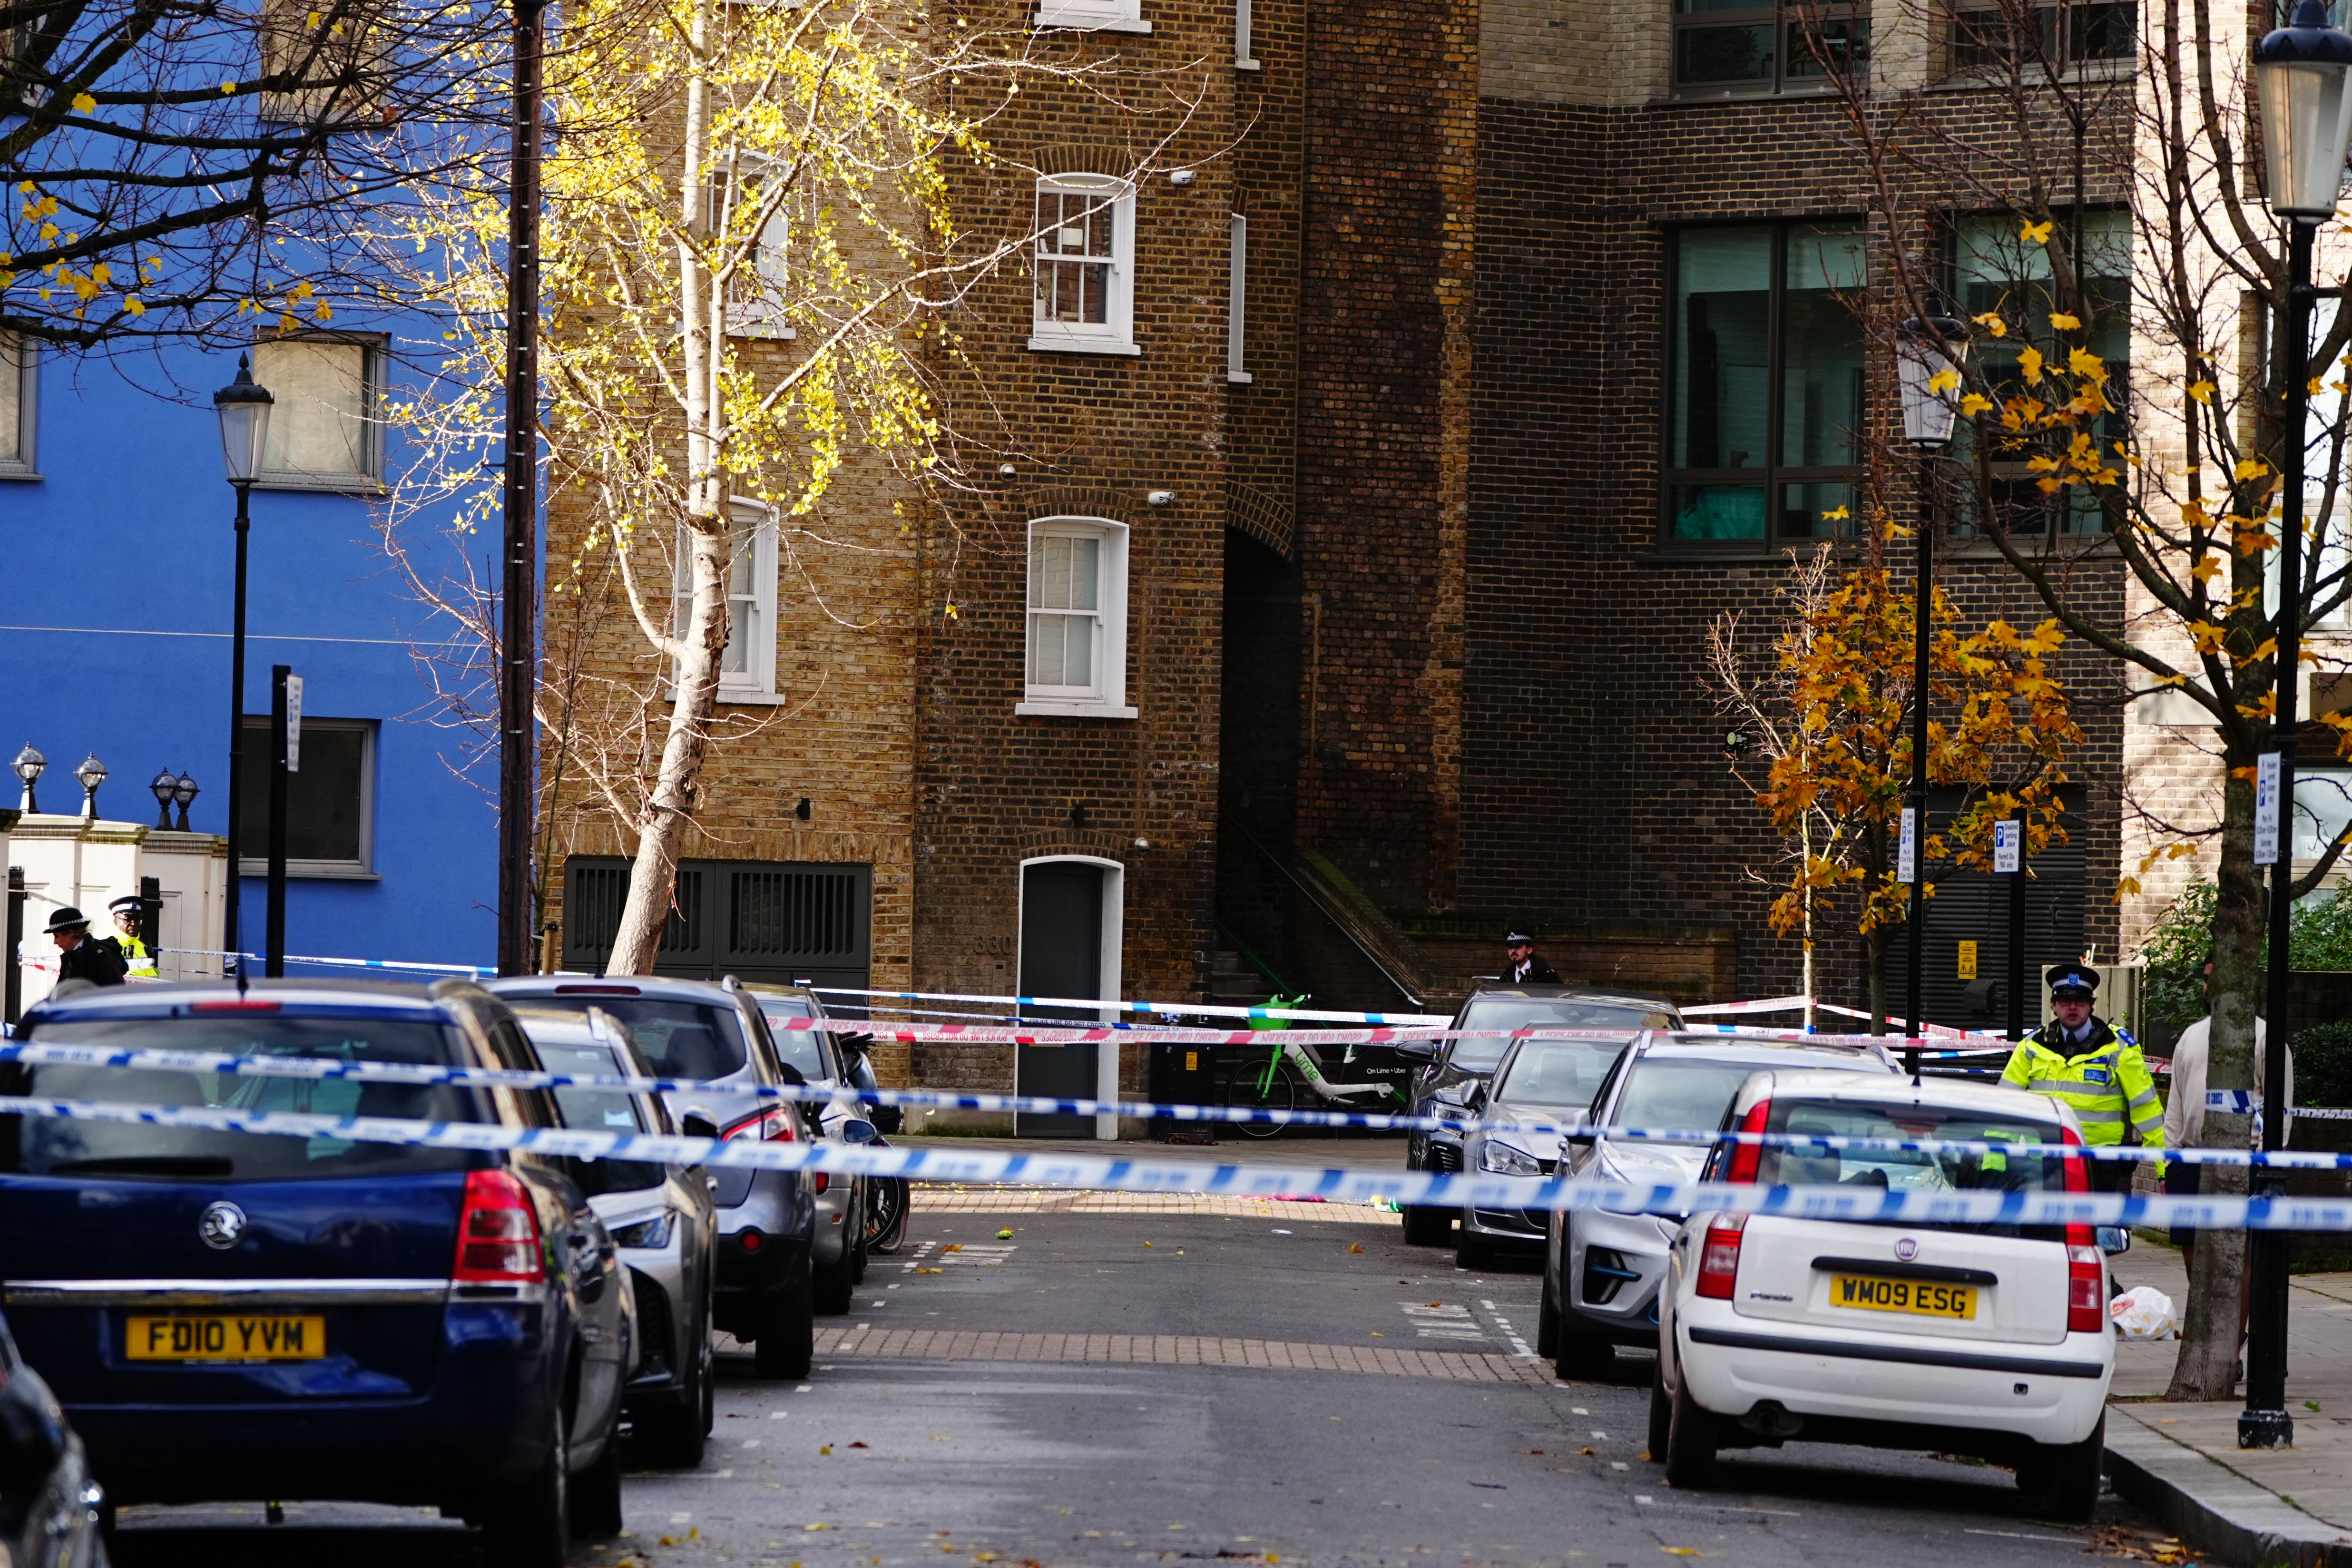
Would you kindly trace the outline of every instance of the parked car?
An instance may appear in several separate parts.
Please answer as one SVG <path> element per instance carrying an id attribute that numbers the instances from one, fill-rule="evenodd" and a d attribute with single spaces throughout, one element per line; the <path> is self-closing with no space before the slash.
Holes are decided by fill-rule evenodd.
<path id="1" fill-rule="evenodd" d="M 1485 1125 L 1464 1134 L 1464 1152 L 1468 1170 L 1486 1174 L 1547 1176 L 1555 1173 L 1561 1146 L 1561 1124 L 1581 1121 L 1615 1061 L 1635 1037 L 1629 1035 L 1598 1035 L 1577 1037 L 1534 1037 L 1512 1042 L 1488 1084 L 1473 1084 L 1465 1098 L 1465 1109 Z M 1465 1205 L 1460 1211 L 1456 1261 L 1464 1268 L 1484 1268 L 1499 1246 L 1542 1247 L 1549 1215 L 1544 1209 L 1492 1209 Z"/>
<path id="2" fill-rule="evenodd" d="M 643 1057 L 661 1076 L 718 1086 L 702 1091 L 666 1095 L 670 1111 L 689 1132 L 704 1122 L 720 1138 L 804 1142 L 814 1135 L 810 1123 L 793 1102 L 760 1097 L 757 1089 L 798 1081 L 799 1074 L 778 1060 L 774 1041 L 751 994 L 730 979 L 721 984 L 648 976 L 599 977 L 557 974 L 497 979 L 486 985 L 518 1005 L 584 1012 L 600 1007 L 627 1026 Z M 718 1328 L 753 1344 L 756 1369 L 761 1376 L 799 1378 L 809 1373 L 814 1349 L 812 1257 L 815 1228 L 814 1181 L 792 1171 L 714 1167 L 719 1247 L 712 1313 Z"/>
<path id="3" fill-rule="evenodd" d="M 1450 1026 L 1454 1030 L 1504 1031 L 1549 1026 L 1566 1030 L 1681 1028 L 1683 1021 L 1672 1004 L 1660 999 L 1587 986 L 1507 986 L 1487 983 L 1464 1002 Z M 1412 1077 L 1407 1110 L 1413 1116 L 1454 1117 L 1464 1116 L 1470 1089 L 1491 1076 L 1512 1040 L 1491 1037 L 1405 1044 L 1395 1047 L 1403 1057 L 1423 1062 Z M 1409 1136 L 1407 1169 L 1457 1173 L 1465 1169 L 1460 1136 L 1447 1131 L 1417 1131 Z M 1445 1243 L 1456 1212 L 1448 1206 L 1413 1205 L 1404 1211 L 1405 1239 L 1412 1245 L 1436 1246 Z"/>
<path id="4" fill-rule="evenodd" d="M 614 1236 L 633 1289 L 639 1327 L 639 1363 L 624 1389 L 623 1405 L 635 1456 L 651 1464 L 688 1468 L 700 1464 L 716 1412 L 711 1336 L 716 1242 L 714 1180 L 701 1166 L 604 1160 L 596 1163 L 602 1188 L 589 1200 Z M 599 1007 L 578 1013 L 524 1005 L 514 1012 L 548 1070 L 607 1076 L 656 1077 L 625 1026 Z M 570 1086 L 554 1090 L 554 1100 L 568 1128 L 670 1134 L 678 1130 L 660 1095 Z"/>
<path id="5" fill-rule="evenodd" d="M 2099 1497 L 2105 1400 L 2115 1363 L 2105 1258 L 2088 1226 L 1832 1221 L 1709 1213 L 1682 1223 L 1671 1247 L 1650 1422 L 1650 1446 L 1675 1488 L 1707 1486 L 1718 1449 L 1801 1440 L 1962 1454 L 2015 1468 L 2019 1485 L 2049 1517 L 2088 1520 Z M 1916 1083 L 1876 1074 L 1766 1072 L 1754 1074 L 1740 1089 L 1727 1123 L 1744 1131 L 1903 1139 L 2080 1144 L 2074 1114 L 2052 1098 L 1938 1079 Z M 1921 1194 L 2087 1192 L 2085 1163 L 2077 1156 L 1762 1147 L 1723 1142 L 1709 1157 L 1706 1177 L 1735 1184 L 1838 1184 Z"/>
<path id="6" fill-rule="evenodd" d="M 41 1568 L 108 1568 L 103 1525 L 111 1516 L 111 1506 L 91 1470 L 85 1449 L 51 1388 L 22 1356 L 5 1323 L 0 1321 L 0 1550 L 9 1563 Z"/>
<path id="7" fill-rule="evenodd" d="M 813 1272 L 814 1310 L 830 1316 L 848 1312 L 856 1286 L 865 1276 L 868 1257 L 866 1228 L 863 1223 L 870 1190 L 866 1177 L 820 1173 L 814 1176 L 816 1213 Z M 848 1048 L 830 1032 L 792 1026 L 827 1016 L 822 1002 L 807 989 L 761 987 L 750 992 L 770 1026 L 779 1057 L 814 1088 L 832 1089 L 850 1083 Z M 857 1139 L 847 1136 L 866 1117 L 856 1102 L 804 1102 L 803 1113 L 814 1117 L 823 1136 L 835 1142 L 871 1142 L 872 1129 Z"/>
<path id="8" fill-rule="evenodd" d="M 61 1400 L 114 1502 L 328 1499 L 436 1505 L 487 1530 L 491 1561 L 560 1568 L 572 1531 L 610 1533 L 622 1528 L 618 1438 L 622 1382 L 635 1355 L 625 1280 L 613 1239 L 593 1207 L 593 1165 L 556 1156 L 93 1121 L 0 1118 L 0 1268 L 16 1338 Z M 541 1065 L 508 1006 L 475 984 L 271 981 L 250 985 L 161 984 L 44 1001 L 18 1028 L 35 1043 L 535 1070 Z M 548 1091 L 13 1063 L 0 1069 L 0 1092 L 115 1102 L 353 1114 L 538 1129 L 560 1124 Z"/>
<path id="9" fill-rule="evenodd" d="M 1691 1142 L 1598 1137 L 1569 1140 L 1562 1166 L 1570 1176 L 1612 1181 L 1682 1183 L 1693 1180 L 1705 1159 L 1709 1140 L 1747 1077 L 1766 1068 L 1787 1074 L 1813 1069 L 1895 1073 L 1896 1060 L 1880 1047 L 1763 1037 L 1656 1034 L 1640 1038 L 1620 1057 L 1592 1103 L 1590 1119 L 1593 1126 L 1697 1130 Z M 1657 1296 L 1675 1222 L 1647 1215 L 1589 1211 L 1547 1215 L 1546 1253 L 1538 1323 L 1538 1353 L 1550 1355 L 1562 1377 L 1588 1377 L 1611 1359 L 1617 1345 L 1645 1347 L 1655 1342 Z"/>

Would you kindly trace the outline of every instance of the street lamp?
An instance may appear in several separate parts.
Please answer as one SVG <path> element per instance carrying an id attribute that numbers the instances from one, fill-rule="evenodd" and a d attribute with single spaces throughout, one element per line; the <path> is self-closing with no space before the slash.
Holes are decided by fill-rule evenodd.
<path id="1" fill-rule="evenodd" d="M 156 829 L 168 832 L 172 826 L 170 814 L 177 785 L 176 779 L 166 767 L 158 773 L 149 785 L 151 794 L 158 805 L 159 814 Z"/>
<path id="2" fill-rule="evenodd" d="M 223 942 L 231 964 L 239 964 L 240 813 L 243 700 L 246 631 L 249 490 L 261 469 L 274 397 L 252 379 L 247 358 L 241 354 L 236 381 L 215 395 L 226 478 L 236 495 L 232 657 L 232 691 L 227 822 L 227 879 Z"/>
<path id="3" fill-rule="evenodd" d="M 177 779 L 173 794 L 173 802 L 177 808 L 177 832 L 190 832 L 189 808 L 200 793 L 200 785 L 191 775 L 184 772 Z"/>
<path id="4" fill-rule="evenodd" d="M 1924 850 L 1927 800 L 1927 715 L 1931 609 L 1934 582 L 1934 501 L 1931 461 L 1951 443 L 1960 395 L 1960 368 L 1967 348 L 1965 327 L 1944 311 L 1932 289 L 1924 297 L 1925 314 L 1905 320 L 1896 330 L 1895 358 L 1905 436 L 1918 457 L 1912 771 L 1903 823 L 1899 873 L 1909 883 L 1907 979 L 1911 1037 L 1915 1042 L 1925 1034 L 1923 969 L 1925 904 Z M 1918 1058 L 1916 1042 L 1906 1052 L 1907 1066 L 1916 1076 Z"/>
<path id="5" fill-rule="evenodd" d="M 2266 35 L 2252 52 L 2263 126 L 2270 205 L 2288 228 L 2288 277 L 2280 362 L 2274 368 L 2283 394 L 2281 571 L 2275 676 L 2277 795 L 2283 825 L 2277 843 L 2257 846 L 2257 862 L 2271 865 L 2264 1087 L 2261 1147 L 2274 1152 L 2284 1142 L 2293 885 L 2291 845 L 2300 650 L 2305 466 L 2309 376 L 2312 254 L 2315 227 L 2336 214 L 2352 129 L 2352 36 L 2329 26 L 2325 0 L 2298 0 L 2287 25 Z M 2251 1234 L 2252 1299 L 2248 1338 L 2246 1404 L 2238 1420 L 2239 1447 L 2273 1448 L 2292 1444 L 2294 1428 L 2284 1392 L 2287 1325 L 2286 1235 L 2264 1228 Z M 2283 1173 L 2264 1166 L 2255 1184 L 2268 1196 L 2284 1194 Z"/>
<path id="6" fill-rule="evenodd" d="M 75 769 L 75 775 L 83 786 L 85 796 L 82 808 L 82 815 L 85 820 L 94 820 L 97 815 L 96 797 L 98 790 L 108 775 L 108 770 L 93 752 L 87 756 L 85 762 Z"/>
<path id="7" fill-rule="evenodd" d="M 12 762 L 12 768 L 23 784 L 22 810 L 25 815 L 37 814 L 39 810 L 35 787 L 46 766 L 46 758 L 28 743 L 20 750 Z"/>

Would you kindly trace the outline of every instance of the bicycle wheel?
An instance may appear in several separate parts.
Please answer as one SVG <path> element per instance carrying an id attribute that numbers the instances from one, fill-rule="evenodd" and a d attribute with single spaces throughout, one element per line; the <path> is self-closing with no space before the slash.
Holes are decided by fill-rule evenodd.
<path id="1" fill-rule="evenodd" d="M 867 1247 L 870 1252 L 887 1255 L 895 1253 L 904 1241 L 908 1217 L 908 1184 L 904 1177 L 874 1177 L 869 1191 L 866 1220 Z"/>
<path id="2" fill-rule="evenodd" d="M 1286 1111 L 1296 1109 L 1297 1084 L 1287 1068 L 1278 1065 L 1268 1081 L 1263 1065 L 1239 1068 L 1229 1086 L 1224 1104 L 1233 1110 Z M 1283 1131 L 1284 1123 L 1262 1120 L 1236 1119 L 1226 1123 L 1231 1130 L 1242 1136 L 1259 1139 L 1272 1138 Z"/>

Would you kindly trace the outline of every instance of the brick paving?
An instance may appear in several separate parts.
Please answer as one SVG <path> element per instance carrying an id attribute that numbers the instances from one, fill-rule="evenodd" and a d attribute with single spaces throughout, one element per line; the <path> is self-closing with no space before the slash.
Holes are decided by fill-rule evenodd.
<path id="1" fill-rule="evenodd" d="M 911 1192 L 912 1208 L 922 1213 L 1128 1215 L 1138 1214 L 1252 1217 L 1281 1217 L 1302 1222 L 1396 1226 L 1402 1223 L 1399 1214 L 1369 1205 L 1187 1194 L 1124 1194 L 1033 1188 L 918 1185 Z"/>
<path id="2" fill-rule="evenodd" d="M 1143 1335 L 932 1330 L 876 1330 L 861 1325 L 819 1334 L 815 1353 L 820 1358 L 853 1356 L 884 1358 L 1194 1365 L 1358 1373 L 1554 1387 L 1555 1381 L 1540 1361 L 1505 1354 L 1397 1349 L 1186 1335 Z"/>

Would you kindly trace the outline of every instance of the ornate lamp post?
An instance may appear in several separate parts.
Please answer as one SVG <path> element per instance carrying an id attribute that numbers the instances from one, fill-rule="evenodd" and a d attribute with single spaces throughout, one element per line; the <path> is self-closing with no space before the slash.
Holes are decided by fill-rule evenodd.
<path id="1" fill-rule="evenodd" d="M 149 784 L 151 794 L 158 805 L 159 815 L 156 826 L 157 830 L 170 831 L 172 826 L 170 813 L 176 789 L 177 781 L 168 769 L 163 769 Z"/>
<path id="2" fill-rule="evenodd" d="M 2299 0 L 2287 25 L 2266 35 L 2252 51 L 2272 210 L 2288 227 L 2288 288 L 2277 374 L 2284 395 L 2282 550 L 2277 642 L 2275 792 L 2282 828 L 2271 852 L 2265 1079 L 2262 1143 L 2266 1152 L 2281 1147 L 2284 1128 L 2292 885 L 2292 830 L 2298 687 L 2313 240 L 2317 225 L 2336 215 L 2352 132 L 2352 36 L 2329 26 L 2324 0 Z M 2267 1228 L 2251 1234 L 2252 1305 L 2249 1324 L 2246 1404 L 2237 1425 L 2241 1447 L 2277 1447 L 2294 1441 L 2284 1389 L 2287 1323 L 2286 1235 Z M 2266 1168 L 2258 1173 L 2257 1190 L 2271 1196 L 2284 1192 L 2283 1174 Z"/>
<path id="3" fill-rule="evenodd" d="M 85 762 L 75 769 L 75 775 L 84 788 L 82 814 L 85 820 L 94 820 L 97 815 L 96 794 L 108 775 L 108 770 L 93 752 L 87 756 Z"/>
<path id="4" fill-rule="evenodd" d="M 191 775 L 184 772 L 177 779 L 173 793 L 173 802 L 177 808 L 177 831 L 190 832 L 189 808 L 200 793 L 200 787 Z"/>
<path id="5" fill-rule="evenodd" d="M 1931 290 L 1925 298 L 1926 315 L 1906 319 L 1896 328 L 1895 356 L 1905 436 L 1919 459 L 1916 544 L 1912 769 L 1903 821 L 1898 874 L 1909 886 L 1907 978 L 1910 1034 L 1915 1040 L 1925 1034 L 1923 976 L 1925 904 L 1924 847 L 1927 802 L 1927 715 L 1930 635 L 1935 562 L 1933 460 L 1949 447 L 1960 396 L 1960 366 L 1967 350 L 1966 330 L 1958 321 L 1943 313 L 1940 301 Z M 1917 1047 L 1906 1053 L 1906 1063 L 1916 1075 Z"/>
<path id="6" fill-rule="evenodd" d="M 20 750 L 12 762 L 12 768 L 23 785 L 22 810 L 26 815 L 37 814 L 39 810 L 36 791 L 37 782 L 46 769 L 46 757 L 28 743 Z"/>
<path id="7" fill-rule="evenodd" d="M 241 888 L 240 801 L 247 598 L 249 491 L 261 468 L 274 396 L 252 379 L 247 357 L 240 355 L 236 380 L 215 395 L 226 478 L 236 495 L 232 661 L 232 689 L 227 841 L 228 866 L 223 942 L 231 964 L 239 964 L 239 901 Z"/>

